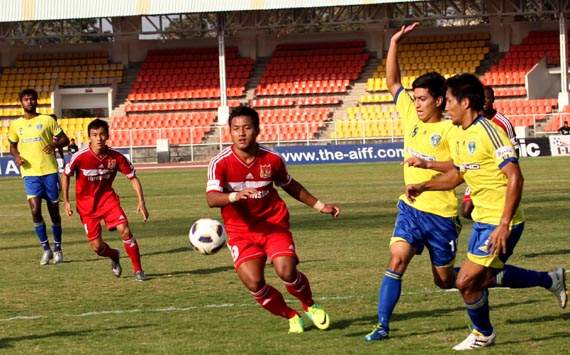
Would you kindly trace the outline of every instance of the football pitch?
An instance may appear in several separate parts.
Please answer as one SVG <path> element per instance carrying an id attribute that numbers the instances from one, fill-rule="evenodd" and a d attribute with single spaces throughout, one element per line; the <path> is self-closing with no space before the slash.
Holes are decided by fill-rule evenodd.
<path id="1" fill-rule="evenodd" d="M 319 331 L 305 318 L 306 333 L 298 335 L 288 335 L 288 321 L 271 315 L 256 304 L 234 273 L 229 252 L 226 248 L 214 256 L 202 256 L 190 249 L 187 234 L 192 221 L 202 217 L 219 218 L 219 209 L 208 209 L 205 200 L 206 169 L 139 172 L 151 218 L 146 225 L 135 212 L 136 198 L 126 178 L 118 176 L 115 185 L 139 244 L 148 281 L 141 283 L 134 280 L 129 260 L 116 233 L 104 231 L 105 240 L 122 251 L 123 278 L 117 279 L 111 273 L 109 260 L 98 257 L 90 249 L 78 217 L 63 217 L 65 264 L 39 266 L 41 251 L 32 229 L 32 223 L 20 178 L 0 179 L 0 353 L 153 353 L 176 354 L 205 353 L 321 353 L 445 353 L 469 334 L 469 324 L 462 300 L 457 292 L 440 290 L 433 284 L 427 252 L 413 260 L 404 278 L 403 291 L 392 322 L 391 339 L 377 343 L 365 343 L 363 338 L 376 320 L 377 287 L 388 260 L 388 244 L 395 218 L 397 198 L 403 189 L 401 166 L 397 163 L 346 165 L 290 166 L 289 172 L 321 200 L 339 203 L 344 210 L 337 221 L 291 199 L 280 189 L 290 209 L 292 229 L 301 261 L 300 268 L 310 279 L 315 300 L 326 308 L 333 322 L 330 331 Z M 570 268 L 570 242 L 568 227 L 570 212 L 570 160 L 561 158 L 535 158 L 521 160 L 525 183 L 523 198 L 527 221 L 525 232 L 509 262 L 527 268 L 547 270 L 558 265 Z M 497 332 L 497 344 L 485 352 L 509 354 L 570 353 L 570 309 L 560 310 L 553 296 L 543 289 L 496 289 L 490 291 L 491 316 Z M 268 282 L 280 290 L 297 310 L 301 307 L 288 294 L 269 266 L 266 273 Z M 464 258 L 470 224 L 465 221 L 459 244 L 458 263 Z M 49 218 L 44 204 L 44 217 L 49 227 Z"/>

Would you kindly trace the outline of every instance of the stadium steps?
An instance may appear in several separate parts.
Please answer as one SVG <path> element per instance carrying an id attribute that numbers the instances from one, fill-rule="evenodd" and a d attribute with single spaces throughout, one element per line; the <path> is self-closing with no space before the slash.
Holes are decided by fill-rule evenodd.
<path id="1" fill-rule="evenodd" d="M 379 64 L 380 60 L 376 55 L 376 53 L 370 53 L 370 56 L 362 71 L 350 90 L 348 95 L 342 98 L 342 104 L 333 110 L 333 115 L 331 121 L 343 118 L 347 116 L 347 108 L 355 106 L 359 103 L 359 98 L 367 93 L 367 79 L 371 77 Z M 329 125 L 327 129 L 320 133 L 320 137 L 330 137 L 332 132 L 334 132 L 334 125 Z"/>
<path id="2" fill-rule="evenodd" d="M 132 86 L 141 68 L 142 63 L 130 63 L 125 73 L 124 80 L 122 84 L 118 86 L 117 91 L 113 105 L 113 113 L 117 107 L 122 106 L 126 103 L 128 95 L 131 92 Z M 124 116 L 124 111 L 122 114 L 118 114 Z"/>
<path id="3" fill-rule="evenodd" d="M 252 73 L 246 85 L 246 94 L 245 101 L 248 102 L 255 98 L 255 90 L 259 84 L 264 73 L 268 65 L 271 60 L 271 57 L 260 57 L 255 61 Z"/>
<path id="4" fill-rule="evenodd" d="M 489 43 L 489 47 L 490 51 L 481 62 L 479 67 L 477 68 L 476 73 L 477 75 L 481 76 L 491 69 L 491 67 L 499 63 L 500 60 L 504 57 L 506 53 L 501 53 L 497 45 L 495 44 Z"/>

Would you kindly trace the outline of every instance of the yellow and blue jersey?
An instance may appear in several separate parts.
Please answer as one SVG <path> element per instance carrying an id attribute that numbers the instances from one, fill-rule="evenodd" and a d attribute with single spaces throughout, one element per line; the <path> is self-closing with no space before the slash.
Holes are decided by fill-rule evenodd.
<path id="1" fill-rule="evenodd" d="M 480 115 L 467 129 L 458 128 L 452 146 L 452 158 L 455 165 L 459 168 L 464 179 L 471 190 L 471 196 L 474 206 L 472 217 L 475 222 L 495 225 L 499 225 L 505 204 L 507 187 L 507 178 L 501 170 L 507 163 L 518 162 L 515 150 L 511 142 L 504 132 L 494 123 Z M 511 224 L 516 225 L 524 222 L 522 207 L 519 206 L 513 217 Z"/>
<path id="2" fill-rule="evenodd" d="M 61 134 L 62 130 L 55 119 L 47 115 L 39 115 L 33 118 L 29 119 L 21 117 L 11 122 L 9 127 L 8 138 L 10 142 L 17 143 L 20 156 L 26 161 L 20 168 L 21 176 L 42 176 L 58 172 L 58 166 L 54 154 L 43 152 L 44 147 L 51 143 L 55 137 Z"/>
<path id="3" fill-rule="evenodd" d="M 403 121 L 404 133 L 404 159 L 415 156 L 428 161 L 451 161 L 450 147 L 448 142 L 454 127 L 450 119 L 434 123 L 425 123 L 419 119 L 414 103 L 411 97 L 401 88 L 396 95 L 394 100 L 399 114 Z M 445 217 L 452 217 L 457 215 L 457 200 L 454 190 L 447 191 L 431 191 L 422 193 L 413 204 L 403 195 L 399 196 L 401 201 L 421 211 L 430 213 Z M 430 180 L 441 173 L 435 170 L 418 168 L 404 165 L 404 180 L 406 185 L 420 183 Z"/>

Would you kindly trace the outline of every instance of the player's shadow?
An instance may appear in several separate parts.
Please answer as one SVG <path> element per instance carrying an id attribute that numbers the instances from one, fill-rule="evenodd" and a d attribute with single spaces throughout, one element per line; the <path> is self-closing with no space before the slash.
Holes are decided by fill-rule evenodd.
<path id="1" fill-rule="evenodd" d="M 531 343 L 535 346 L 537 344 L 533 344 L 538 341 L 543 341 L 552 339 L 563 338 L 568 339 L 570 336 L 570 332 L 555 332 L 551 334 L 543 336 L 544 337 L 535 337 L 529 338 L 525 340 L 514 340 L 503 342 L 497 342 L 494 347 L 499 347 L 508 346 L 512 344 Z"/>
<path id="2" fill-rule="evenodd" d="M 563 255 L 570 254 L 570 249 L 557 249 L 559 250 L 554 250 L 542 252 L 534 253 L 523 254 L 522 256 L 528 258 L 534 258 L 540 256 L 546 256 Z"/>
<path id="3" fill-rule="evenodd" d="M 93 329 L 70 331 L 59 331 L 43 334 L 34 334 L 1 338 L 0 339 L 0 349 L 7 348 L 12 348 L 17 343 L 23 341 L 35 341 L 43 339 L 53 339 L 55 342 L 57 338 L 80 337 L 90 337 L 97 333 L 101 333 L 114 332 L 129 329 L 141 328 L 151 326 L 151 324 L 144 324 L 146 325 L 122 326 L 109 328 Z"/>
<path id="4" fill-rule="evenodd" d="M 420 311 L 415 311 L 404 313 L 398 313 L 394 314 L 392 320 L 395 322 L 419 318 L 435 318 L 444 316 L 451 313 L 460 312 L 464 312 L 466 307 L 460 306 L 462 307 L 443 308 Z M 369 324 L 371 328 L 377 321 L 377 317 L 374 315 L 350 319 L 342 319 L 335 322 L 333 327 L 336 329 L 343 329 L 356 324 Z M 492 305 L 492 309 L 494 310 L 502 308 L 507 308 L 516 306 L 520 306 L 520 303 L 513 302 L 508 303 Z M 352 337 L 363 336 L 369 332 L 369 329 L 368 331 L 351 333 L 346 335 L 348 337 Z M 531 300 L 533 301 L 525 302 L 525 304 L 537 303 L 538 301 Z M 413 333 L 408 336 L 415 335 L 422 335 L 418 333 Z M 451 329 L 452 330 L 464 329 L 463 328 Z"/>
<path id="5" fill-rule="evenodd" d="M 190 252 L 193 250 L 189 247 L 178 247 L 180 248 L 176 248 L 167 250 L 144 253 L 141 253 L 141 256 L 151 256 L 168 254 L 172 254 L 186 252 Z"/>
<path id="6" fill-rule="evenodd" d="M 220 266 L 222 267 L 209 268 L 190 270 L 185 270 L 168 272 L 160 273 L 152 273 L 146 274 L 147 279 L 154 278 L 165 277 L 165 278 L 186 276 L 187 275 L 203 275 L 214 274 L 233 270 L 233 266 Z"/>
<path id="7" fill-rule="evenodd" d="M 559 315 L 543 316 L 538 316 L 533 318 L 527 319 L 510 319 L 506 321 L 506 323 L 511 324 L 519 324 L 530 323 L 534 324 L 538 323 L 554 321 L 559 321 L 563 320 L 566 321 L 570 320 L 570 313 L 564 313 Z"/>

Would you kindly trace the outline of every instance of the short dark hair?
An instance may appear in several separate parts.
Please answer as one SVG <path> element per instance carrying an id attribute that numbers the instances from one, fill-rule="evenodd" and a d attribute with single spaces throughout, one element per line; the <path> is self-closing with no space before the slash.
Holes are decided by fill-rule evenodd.
<path id="1" fill-rule="evenodd" d="M 453 96 L 455 96 L 459 102 L 467 98 L 469 101 L 469 107 L 478 112 L 483 109 L 485 100 L 485 91 L 484 86 L 476 75 L 465 73 L 463 74 L 455 75 L 447 80 L 447 85 Z"/>
<path id="2" fill-rule="evenodd" d="M 19 98 L 20 103 L 25 96 L 30 96 L 35 99 L 37 100 L 38 98 L 38 94 L 36 90 L 32 88 L 26 88 L 22 90 L 19 93 L 18 98 L 19 96 Z"/>
<path id="3" fill-rule="evenodd" d="M 447 87 L 445 78 L 437 72 L 429 72 L 424 74 L 423 74 L 414 80 L 412 84 L 412 89 L 421 88 L 427 89 L 430 95 L 435 99 L 442 97 L 442 103 L 440 107 L 441 111 L 445 110 L 445 106 L 446 102 L 445 97 Z"/>
<path id="4" fill-rule="evenodd" d="M 53 114 L 48 115 L 53 118 L 53 119 L 57 121 L 58 117 L 57 119 L 57 115 Z"/>
<path id="5" fill-rule="evenodd" d="M 494 89 L 491 86 L 487 85 L 485 85 L 484 88 L 484 92 L 487 97 L 488 95 L 492 103 L 493 102 L 495 101 Z"/>
<path id="6" fill-rule="evenodd" d="M 258 112 L 254 109 L 248 106 L 244 105 L 240 105 L 240 106 L 235 107 L 231 112 L 228 119 L 228 125 L 232 126 L 231 125 L 232 120 L 234 117 L 241 116 L 246 116 L 251 118 L 252 122 L 252 123 L 257 130 L 259 130 L 259 125 L 260 121 Z"/>
<path id="7" fill-rule="evenodd" d="M 87 130 L 88 136 L 91 129 L 92 130 L 96 130 L 100 128 L 103 128 L 108 135 L 109 133 L 109 126 L 107 122 L 107 121 L 100 119 L 95 119 L 88 124 Z"/>

